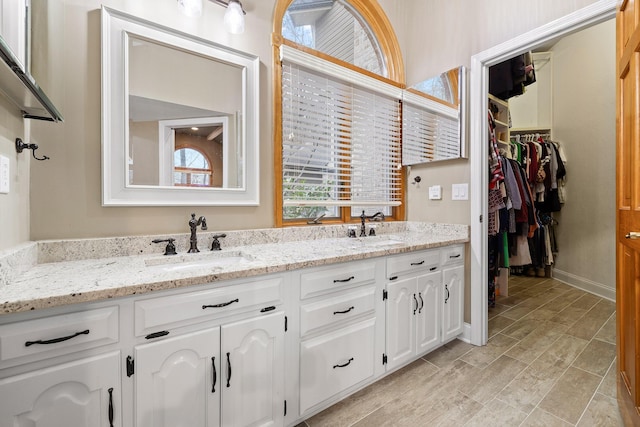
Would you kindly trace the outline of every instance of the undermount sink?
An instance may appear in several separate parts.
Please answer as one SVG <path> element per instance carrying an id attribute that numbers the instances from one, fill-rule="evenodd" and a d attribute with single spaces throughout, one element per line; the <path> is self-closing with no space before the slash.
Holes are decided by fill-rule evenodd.
<path id="1" fill-rule="evenodd" d="M 361 246 L 370 247 L 382 247 L 401 246 L 406 245 L 406 242 L 397 238 L 394 238 L 390 236 L 373 236 L 369 237 L 362 237 L 357 239 Z"/>
<path id="2" fill-rule="evenodd" d="M 239 251 L 232 251 L 226 252 L 212 252 L 192 254 L 184 254 L 173 256 L 166 256 L 150 258 L 145 260 L 145 266 L 167 272 L 201 268 L 209 268 L 224 267 L 240 263 L 252 261 L 251 257 Z"/>

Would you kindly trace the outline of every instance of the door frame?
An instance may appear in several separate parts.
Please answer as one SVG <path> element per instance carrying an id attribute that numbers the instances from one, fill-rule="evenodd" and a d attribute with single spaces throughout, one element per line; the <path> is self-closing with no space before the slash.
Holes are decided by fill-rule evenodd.
<path id="1" fill-rule="evenodd" d="M 470 190 L 471 226 L 470 238 L 471 294 L 471 313 L 470 342 L 475 345 L 486 345 L 488 337 L 488 233 L 487 222 L 481 220 L 487 218 L 488 204 L 488 176 L 487 172 L 488 156 L 488 127 L 486 114 L 488 107 L 488 79 L 489 67 L 545 44 L 613 18 L 615 19 L 617 0 L 601 0 L 579 10 L 477 54 L 471 57 L 470 78 L 470 113 L 469 117 L 470 157 L 470 168 L 471 186 Z"/>

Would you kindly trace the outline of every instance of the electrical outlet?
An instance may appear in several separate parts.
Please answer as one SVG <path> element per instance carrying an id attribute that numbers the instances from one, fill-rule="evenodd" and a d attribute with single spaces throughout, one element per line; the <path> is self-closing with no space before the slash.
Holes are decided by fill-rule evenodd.
<path id="1" fill-rule="evenodd" d="M 4 156 L 0 156 L 0 193 L 8 194 L 10 190 L 10 163 L 9 158 Z"/>

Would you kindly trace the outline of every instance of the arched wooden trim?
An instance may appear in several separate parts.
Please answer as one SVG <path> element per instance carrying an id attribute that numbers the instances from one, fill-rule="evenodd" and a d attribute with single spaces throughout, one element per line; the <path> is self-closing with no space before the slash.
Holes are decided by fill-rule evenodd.
<path id="1" fill-rule="evenodd" d="M 211 176 L 209 187 L 213 187 L 213 173 L 214 173 L 212 160 L 208 154 L 204 152 L 199 148 L 189 143 L 183 143 L 177 143 L 174 149 L 174 156 L 175 152 L 181 149 L 191 149 L 197 152 L 204 157 L 207 162 L 209 166 L 208 172 L 210 172 Z M 203 171 L 206 169 L 202 169 Z M 175 164 L 174 169 L 175 171 Z"/>
<path id="2" fill-rule="evenodd" d="M 386 15 L 376 0 L 346 0 L 367 22 L 374 34 L 380 47 L 387 70 L 388 74 L 387 78 L 397 83 L 405 85 L 405 70 L 400 47 L 395 33 Z M 282 21 L 287 10 L 290 5 L 295 0 L 278 0 L 274 9 L 273 32 L 274 36 L 273 41 L 276 42 L 279 36 L 281 42 Z"/>

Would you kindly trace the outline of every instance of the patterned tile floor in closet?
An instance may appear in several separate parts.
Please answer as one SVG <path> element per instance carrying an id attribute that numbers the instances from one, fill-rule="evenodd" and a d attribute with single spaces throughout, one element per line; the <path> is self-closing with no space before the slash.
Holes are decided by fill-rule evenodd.
<path id="1" fill-rule="evenodd" d="M 552 279 L 512 276 L 509 297 L 498 297 L 496 307 L 489 311 L 489 339 L 487 347 L 476 347 L 456 340 L 303 422 L 298 427 L 335 426 L 546 426 L 622 426 L 615 397 L 615 304 Z"/>

